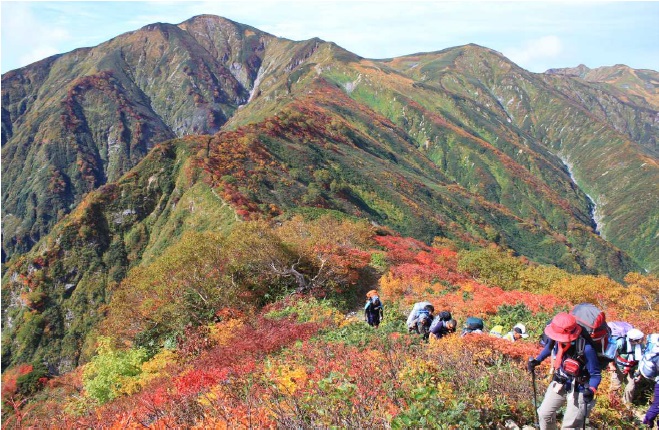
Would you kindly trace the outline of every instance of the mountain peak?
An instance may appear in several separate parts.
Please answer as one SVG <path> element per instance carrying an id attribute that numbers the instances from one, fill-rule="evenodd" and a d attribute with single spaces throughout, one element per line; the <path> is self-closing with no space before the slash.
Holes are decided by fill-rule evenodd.
<path id="1" fill-rule="evenodd" d="M 222 17 L 217 15 L 207 14 L 200 14 L 192 17 L 186 20 L 179 24 L 179 26 L 185 26 L 199 24 L 207 24 L 211 23 L 219 25 L 223 25 L 242 26 L 242 24 L 238 23 L 227 18 Z"/>
<path id="2" fill-rule="evenodd" d="M 204 29 L 207 31 L 221 29 L 219 30 L 230 29 L 235 31 L 248 32 L 260 35 L 271 35 L 258 29 L 245 24 L 238 23 L 227 18 L 216 15 L 206 14 L 200 14 L 178 24 L 178 27 L 186 31 L 189 31 L 193 29 Z"/>
<path id="3" fill-rule="evenodd" d="M 585 64 L 581 64 L 576 67 L 568 68 L 552 68 L 545 71 L 545 74 L 557 75 L 578 77 L 581 78 L 585 78 L 586 75 L 591 69 L 584 65 Z"/>
<path id="4" fill-rule="evenodd" d="M 167 25 L 172 25 L 160 22 L 154 22 L 156 23 L 151 23 L 144 26 L 139 29 L 139 31 L 151 31 L 158 30 Z"/>
<path id="5" fill-rule="evenodd" d="M 546 70 L 545 74 L 580 78 L 587 82 L 611 85 L 621 91 L 625 97 L 631 97 L 638 103 L 640 103 L 655 110 L 659 110 L 659 73 L 652 70 L 643 70 L 635 69 L 623 64 L 618 64 L 611 66 L 604 66 L 591 69 L 582 64 L 573 68 L 559 68 Z"/>

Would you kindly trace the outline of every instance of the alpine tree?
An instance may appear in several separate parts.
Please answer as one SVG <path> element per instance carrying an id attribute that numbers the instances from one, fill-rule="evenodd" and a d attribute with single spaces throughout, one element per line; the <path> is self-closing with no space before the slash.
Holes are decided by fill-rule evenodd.
<path id="1" fill-rule="evenodd" d="M 339 220 L 331 216 L 327 215 L 307 222 L 300 217 L 296 217 L 284 223 L 277 229 L 276 233 L 284 245 L 292 250 L 298 258 L 288 267 L 272 267 L 279 275 L 294 277 L 299 292 L 320 288 L 338 291 L 344 291 L 347 287 L 356 283 L 360 276 L 360 271 L 366 267 L 370 261 L 370 253 L 366 251 L 372 243 L 373 230 L 371 226 L 363 221 Z"/>

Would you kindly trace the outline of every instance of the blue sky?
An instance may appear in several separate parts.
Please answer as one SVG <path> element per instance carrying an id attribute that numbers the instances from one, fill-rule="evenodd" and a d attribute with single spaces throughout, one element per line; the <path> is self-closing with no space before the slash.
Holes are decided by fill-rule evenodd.
<path id="1" fill-rule="evenodd" d="M 361 1 L 323 0 L 289 1 L 264 0 L 220 1 L 203 2 L 183 1 L 111 2 L 40 2 L 2 1 L 0 6 L 1 20 L 1 68 L 3 73 L 57 53 L 67 52 L 79 47 L 95 46 L 118 35 L 155 22 L 179 23 L 195 15 L 206 13 L 222 16 L 292 40 L 303 40 L 316 37 L 333 42 L 361 56 L 369 58 L 386 58 L 419 52 L 434 51 L 469 43 L 474 43 L 497 50 L 528 71 L 541 72 L 552 67 L 569 67 L 584 64 L 592 68 L 623 63 L 634 68 L 659 70 L 659 2 L 578 2 L 538 1 L 516 2 L 486 1 Z"/>

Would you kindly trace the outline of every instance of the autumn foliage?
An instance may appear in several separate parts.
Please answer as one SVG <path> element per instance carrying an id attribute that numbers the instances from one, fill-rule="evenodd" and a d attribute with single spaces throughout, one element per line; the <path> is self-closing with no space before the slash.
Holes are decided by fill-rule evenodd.
<path id="1" fill-rule="evenodd" d="M 3 400 L 13 408 L 11 423 L 36 426 L 138 428 L 146 427 L 235 428 L 408 428 L 449 426 L 494 427 L 509 419 L 521 426 L 534 422 L 533 390 L 525 367 L 527 358 L 539 352 L 538 338 L 548 317 L 585 300 L 599 305 L 612 319 L 625 319 L 646 332 L 657 331 L 657 278 L 629 274 L 626 287 L 603 277 L 574 275 L 520 261 L 511 265 L 510 279 L 525 280 L 520 288 L 502 287 L 460 269 L 464 257 L 475 271 L 469 251 L 458 252 L 449 242 L 436 241 L 447 246 L 430 246 L 413 239 L 389 235 L 364 224 L 330 218 L 310 220 L 294 218 L 274 226 L 253 220 L 226 237 L 205 236 L 202 247 L 199 235 L 184 239 L 176 250 L 187 253 L 180 264 L 167 254 L 149 266 L 133 271 L 115 294 L 132 305 L 129 329 L 106 333 L 96 355 L 77 376 L 61 376 L 31 399 L 17 397 L 17 378 L 31 371 L 30 366 L 12 368 L 3 378 Z M 449 309 L 460 324 L 469 316 L 483 317 L 487 328 L 501 323 L 507 331 L 517 322 L 525 323 L 532 337 L 515 343 L 485 334 L 453 335 L 427 342 L 407 332 L 403 321 L 413 302 L 429 300 L 437 310 Z M 385 305 L 384 321 L 377 330 L 362 322 L 361 295 L 374 287 L 368 271 L 378 273 L 378 292 Z M 620 404 L 602 400 L 591 417 L 594 425 L 624 425 L 634 418 Z M 109 327 L 116 327 L 127 314 L 115 303 L 110 306 Z M 538 367 L 538 390 L 545 390 L 548 364 Z M 102 376 L 112 383 L 112 391 L 93 391 Z M 148 338 L 152 324 L 168 327 L 166 331 Z M 489 254 L 510 263 L 511 255 L 498 252 Z M 43 410 L 54 404 L 63 405 L 47 417 Z M 355 291 L 360 291 L 359 302 L 350 302 Z M 157 346 L 149 350 L 147 338 Z M 257 299 L 271 293 L 271 300 Z"/>

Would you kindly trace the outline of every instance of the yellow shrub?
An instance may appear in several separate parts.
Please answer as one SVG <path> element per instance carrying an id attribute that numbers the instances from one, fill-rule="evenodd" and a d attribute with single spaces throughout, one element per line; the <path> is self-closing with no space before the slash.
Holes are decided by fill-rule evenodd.
<path id="1" fill-rule="evenodd" d="M 616 303 L 626 295 L 626 288 L 614 281 L 606 277 L 602 276 L 583 275 L 562 279 L 552 284 L 550 288 L 549 293 L 554 296 L 563 298 L 575 304 L 585 302 L 594 304 L 605 310 L 608 306 Z"/>
<path id="2" fill-rule="evenodd" d="M 235 336 L 234 332 L 235 333 L 237 329 L 241 328 L 244 324 L 243 320 L 237 319 L 232 318 L 225 321 L 220 322 L 210 326 L 210 337 L 212 341 L 216 342 L 218 346 L 224 346 L 228 345 Z"/>
<path id="3" fill-rule="evenodd" d="M 277 388 L 284 393 L 291 394 L 295 393 L 298 389 L 303 388 L 306 384 L 308 380 L 308 376 L 305 369 L 301 366 L 286 366 L 275 369 L 273 380 L 277 384 Z"/>
<path id="4" fill-rule="evenodd" d="M 120 382 L 121 389 L 119 390 L 119 394 L 129 395 L 138 392 L 150 381 L 158 377 L 169 376 L 168 366 L 175 363 L 176 359 L 176 355 L 172 350 L 163 349 L 147 362 L 142 363 L 141 367 L 142 371 L 138 377 L 130 377 L 123 378 Z"/>

